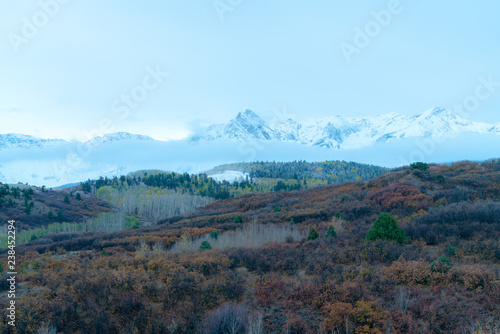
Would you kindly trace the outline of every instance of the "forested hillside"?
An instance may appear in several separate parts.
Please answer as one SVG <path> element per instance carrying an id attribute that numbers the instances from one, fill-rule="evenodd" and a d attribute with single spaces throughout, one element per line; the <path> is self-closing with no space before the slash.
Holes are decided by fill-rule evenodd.
<path id="1" fill-rule="evenodd" d="M 160 220 L 158 225 L 109 233 L 84 232 L 58 234 L 48 245 L 33 241 L 18 247 L 19 275 L 18 317 L 15 329 L 7 328 L 5 316 L 0 323 L 3 332 L 30 333 L 42 329 L 66 333 L 229 333 L 303 333 L 485 333 L 499 329 L 500 314 L 500 159 L 480 163 L 460 162 L 449 165 L 428 165 L 421 163 L 394 170 L 370 180 L 332 184 L 304 190 L 255 193 L 214 202 L 193 212 Z M 5 310 L 7 301 L 4 293 L 0 299 L 0 307 Z"/>
<path id="2" fill-rule="evenodd" d="M 156 170 L 139 171 L 118 177 L 110 178 L 100 178 L 96 180 L 89 180 L 81 184 L 86 192 L 97 192 L 101 187 L 110 186 L 115 188 L 122 187 L 133 187 L 141 184 L 159 189 L 173 190 L 179 193 L 209 197 L 217 200 L 224 199 L 250 193 L 276 191 L 285 190 L 285 191 L 306 189 L 321 185 L 340 182 L 365 180 L 379 176 L 389 171 L 389 169 L 377 166 L 341 161 L 313 162 L 296 161 L 292 162 L 263 162 L 230 164 L 217 167 L 207 173 L 195 174 L 168 172 Z M 232 182 L 225 181 L 219 182 L 210 177 L 209 175 L 226 170 L 232 170 L 248 173 L 249 177 L 245 179 Z"/>
<path id="3" fill-rule="evenodd" d="M 262 162 L 239 163 L 222 165 L 215 168 L 210 172 L 217 172 L 227 170 L 239 171 L 248 173 L 251 178 L 265 178 L 289 180 L 320 180 L 330 183 L 350 181 L 365 180 L 379 176 L 389 171 L 387 168 L 353 162 L 339 161 L 313 162 L 300 161 L 286 162 Z"/>
<path id="4" fill-rule="evenodd" d="M 252 169 L 252 177 L 234 182 L 218 181 L 204 174 L 195 174 L 167 172 L 156 170 L 144 170 L 112 178 L 102 177 L 96 180 L 89 180 L 69 188 L 55 190 L 21 184 L 10 186 L 0 184 L 0 208 L 4 209 L 0 217 L 4 222 L 8 219 L 15 219 L 19 221 L 20 243 L 37 240 L 41 243 L 51 243 L 53 235 L 59 233 L 76 233 L 89 231 L 108 232 L 154 225 L 161 219 L 190 212 L 211 202 L 252 193 L 306 189 L 345 179 L 359 179 L 372 177 L 386 171 L 384 168 L 353 163 L 340 162 L 308 163 L 299 161 L 290 163 L 274 163 L 240 164 Z M 0 238 L 0 247 L 6 247 L 5 233 Z"/>

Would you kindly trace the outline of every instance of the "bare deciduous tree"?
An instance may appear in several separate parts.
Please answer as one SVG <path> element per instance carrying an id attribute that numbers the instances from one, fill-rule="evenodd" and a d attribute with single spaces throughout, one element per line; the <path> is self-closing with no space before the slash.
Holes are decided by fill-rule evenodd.
<path id="1" fill-rule="evenodd" d="M 37 334 L 55 334 L 57 333 L 57 329 L 50 323 L 42 322 L 40 325 L 40 326 L 37 331 Z"/>
<path id="2" fill-rule="evenodd" d="M 176 243 L 172 248 L 174 252 L 178 251 L 197 250 L 203 241 L 207 241 L 215 249 L 222 249 L 230 247 L 242 247 L 246 248 L 259 247 L 274 242 L 297 241 L 305 238 L 308 230 L 302 230 L 298 227 L 294 225 L 282 224 L 259 224 L 255 223 L 244 225 L 240 230 L 225 232 L 219 235 L 217 239 L 211 238 L 209 234 L 190 242 L 185 241 Z"/>
<path id="3" fill-rule="evenodd" d="M 264 318 L 262 312 L 257 312 L 254 314 L 249 315 L 248 326 L 248 330 L 247 334 L 263 334 L 264 332 Z"/>
<path id="4" fill-rule="evenodd" d="M 402 314 L 406 315 L 407 309 L 411 298 L 411 294 L 406 287 L 406 290 L 402 287 L 400 287 L 398 295 L 396 301 L 396 303 L 400 310 Z"/>
<path id="5" fill-rule="evenodd" d="M 246 307 L 240 304 L 233 304 L 225 303 L 215 310 L 207 314 L 202 325 L 203 333 L 208 334 L 243 334 L 247 333 L 248 323 L 248 311 Z"/>
<path id="6" fill-rule="evenodd" d="M 100 188 L 97 194 L 98 198 L 108 201 L 117 209 L 128 214 L 138 214 L 148 219 L 154 224 L 160 219 L 193 211 L 198 208 L 214 202 L 212 198 L 195 195 L 180 193 L 174 190 L 160 189 L 142 185 L 117 189 L 109 186 Z"/>

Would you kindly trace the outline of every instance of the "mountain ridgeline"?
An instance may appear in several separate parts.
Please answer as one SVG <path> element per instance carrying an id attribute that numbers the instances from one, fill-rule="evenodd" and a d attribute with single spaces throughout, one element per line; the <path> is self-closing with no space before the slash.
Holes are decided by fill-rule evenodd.
<path id="1" fill-rule="evenodd" d="M 213 124 L 192 136 L 190 142 L 221 140 L 271 142 L 283 142 L 298 143 L 304 145 L 338 149 L 353 149 L 380 143 L 415 137 L 426 138 L 443 138 L 453 137 L 465 132 L 500 135 L 500 124 L 492 124 L 470 121 L 443 108 L 436 107 L 427 110 L 420 114 L 411 116 L 395 113 L 390 113 L 364 117 L 352 117 L 332 116 L 320 119 L 312 119 L 299 122 L 285 115 L 275 115 L 272 121 L 267 122 L 250 109 L 240 113 L 226 124 Z"/>
<path id="2" fill-rule="evenodd" d="M 279 142 L 297 143 L 301 145 L 340 149 L 351 149 L 369 146 L 377 143 L 401 140 L 407 138 L 450 138 L 467 132 L 471 133 L 500 135 L 500 123 L 487 123 L 471 121 L 444 108 L 434 107 L 415 115 L 400 114 L 395 112 L 369 116 L 344 117 L 339 115 L 316 119 L 309 119 L 299 122 L 286 113 L 277 113 L 271 121 L 266 121 L 256 113 L 250 110 L 238 113 L 236 117 L 223 124 L 212 124 L 202 129 L 186 140 L 191 143 L 217 140 Z M 72 143 L 61 139 L 43 139 L 27 135 L 9 133 L 11 134 L 0 134 L 0 149 L 41 149 L 60 144 Z M 117 132 L 95 137 L 82 142 L 88 149 L 104 144 L 123 142 L 131 142 L 154 143 L 158 141 L 148 136 L 123 132 Z"/>

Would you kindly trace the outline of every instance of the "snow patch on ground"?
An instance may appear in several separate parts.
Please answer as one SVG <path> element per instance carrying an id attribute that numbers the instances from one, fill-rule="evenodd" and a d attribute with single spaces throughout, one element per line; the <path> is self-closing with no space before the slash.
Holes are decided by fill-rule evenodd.
<path id="1" fill-rule="evenodd" d="M 249 174 L 247 173 L 242 172 L 238 171 L 227 170 L 223 172 L 215 174 L 209 175 L 208 176 L 219 182 L 224 181 L 232 182 L 237 181 L 239 182 L 244 181 Z"/>

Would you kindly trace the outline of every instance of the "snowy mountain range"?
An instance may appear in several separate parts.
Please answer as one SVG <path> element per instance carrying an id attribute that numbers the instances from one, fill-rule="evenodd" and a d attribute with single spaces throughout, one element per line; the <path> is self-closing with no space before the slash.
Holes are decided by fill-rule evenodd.
<path id="1" fill-rule="evenodd" d="M 8 133 L 10 134 L 0 134 L 0 149 L 40 149 L 70 142 L 60 139 L 44 139 L 22 134 Z M 109 142 L 132 141 L 154 141 L 154 139 L 148 136 L 127 133 L 125 132 L 119 132 L 95 137 L 85 142 L 90 147 L 94 147 Z"/>
<path id="2" fill-rule="evenodd" d="M 320 119 L 308 120 L 301 123 L 289 118 L 276 120 L 268 124 L 259 116 L 250 110 L 240 113 L 233 119 L 226 124 L 213 124 L 188 139 L 192 142 L 220 140 L 250 141 L 254 140 L 267 141 L 296 142 L 304 145 L 340 149 L 351 149 L 371 145 L 378 142 L 385 142 L 414 137 L 434 138 L 439 137 L 454 137 L 464 132 L 500 135 L 500 123 L 490 124 L 471 121 L 457 115 L 443 108 L 432 108 L 418 115 L 411 116 L 395 113 L 391 113 L 365 117 L 350 117 L 332 116 Z"/>
<path id="3" fill-rule="evenodd" d="M 64 140 L 58 139 L 43 139 L 27 135 L 19 134 L 11 134 L 0 134 L 0 149 L 6 149 L 25 148 L 29 149 L 34 148 L 42 148 L 48 146 L 57 144 L 64 143 Z"/>
<path id="4" fill-rule="evenodd" d="M 302 145 L 338 149 L 352 149 L 364 147 L 377 143 L 393 141 L 415 137 L 432 138 L 443 137 L 450 138 L 466 132 L 482 134 L 491 134 L 500 135 L 500 123 L 492 124 L 470 121 L 443 108 L 431 108 L 420 114 L 412 116 L 395 113 L 390 113 L 365 117 L 353 117 L 331 116 L 324 118 L 307 120 L 300 123 L 290 118 L 282 119 L 275 119 L 271 122 L 267 122 L 250 109 L 240 113 L 226 124 L 213 124 L 187 139 L 190 143 L 219 140 L 236 141 L 267 141 L 297 143 Z M 62 139 L 43 139 L 21 134 L 0 134 L 0 149 L 25 148 L 23 149 L 40 148 L 65 143 Z M 105 143 L 127 141 L 139 142 L 156 141 L 148 136 L 123 132 L 118 132 L 90 139 L 84 143 L 91 148 Z"/>
<path id="5" fill-rule="evenodd" d="M 438 162 L 454 161 L 466 159 L 478 161 L 498 156 L 500 152 L 500 123 L 490 124 L 471 121 L 441 108 L 432 108 L 418 115 L 410 116 L 394 113 L 365 117 L 349 117 L 333 116 L 299 122 L 287 117 L 278 117 L 268 122 L 250 110 L 242 112 L 225 124 L 213 124 L 185 140 L 162 142 L 147 136 L 123 132 L 108 134 L 82 142 L 57 139 L 43 139 L 21 134 L 0 134 L 0 183 L 27 182 L 34 185 L 58 186 L 106 176 L 112 177 L 143 169 L 154 169 L 192 173 L 205 172 L 217 165 L 245 161 L 282 161 L 301 160 L 314 161 L 337 160 L 354 161 L 390 167 L 400 166 L 415 161 Z M 237 179 L 245 176 L 228 171 L 212 177 Z M 427 142 L 423 147 L 421 138 L 435 138 L 440 137 L 451 138 L 443 141 Z"/>
<path id="6" fill-rule="evenodd" d="M 103 136 L 95 137 L 87 141 L 86 144 L 93 146 L 99 145 L 105 143 L 111 142 L 128 141 L 154 141 L 154 139 L 148 136 L 126 133 L 128 132 L 120 132 L 116 133 L 108 134 Z"/>

